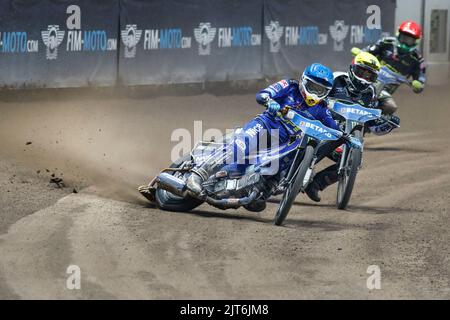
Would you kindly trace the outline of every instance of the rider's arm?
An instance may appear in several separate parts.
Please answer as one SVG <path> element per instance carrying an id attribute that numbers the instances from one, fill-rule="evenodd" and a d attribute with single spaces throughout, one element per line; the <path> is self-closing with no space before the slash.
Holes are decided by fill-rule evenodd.
<path id="1" fill-rule="evenodd" d="M 320 117 L 319 121 L 323 123 L 324 125 L 328 127 L 336 130 L 340 130 L 340 129 L 337 123 L 333 118 L 329 109 L 325 106 L 324 106 L 321 111 Z"/>
<path id="2" fill-rule="evenodd" d="M 377 108 L 378 104 L 378 100 L 375 89 L 372 85 L 371 88 L 369 92 L 367 93 L 367 97 L 365 103 L 365 107 L 372 108 Z"/>
<path id="3" fill-rule="evenodd" d="M 281 97 L 286 94 L 291 84 L 291 80 L 284 79 L 279 81 L 260 91 L 256 96 L 256 101 L 260 104 L 265 105 L 269 99 L 271 99 L 276 100 L 276 99 Z"/>
<path id="4" fill-rule="evenodd" d="M 381 39 L 376 42 L 376 43 L 365 48 L 364 51 L 366 51 L 372 54 L 378 58 L 379 58 L 382 52 L 384 45 L 383 39 Z"/>
<path id="5" fill-rule="evenodd" d="M 422 88 L 423 87 L 426 81 L 426 75 L 425 77 L 426 69 L 426 63 L 422 56 L 420 55 L 417 57 L 419 58 L 419 62 L 417 66 L 411 75 L 413 79 L 414 80 L 418 81 L 422 84 Z M 422 91 L 422 90 L 418 89 L 420 90 L 416 90 L 414 91 L 418 93 Z"/>
<path id="6" fill-rule="evenodd" d="M 400 124 L 400 119 L 398 116 L 392 115 L 390 117 L 390 123 L 382 119 L 378 120 L 372 121 L 367 122 L 368 127 L 371 132 L 376 135 L 385 135 L 389 133 L 396 128 L 396 126 L 391 124 L 392 123 L 398 125 Z"/>
<path id="7" fill-rule="evenodd" d="M 413 80 L 411 83 L 411 87 L 415 93 L 421 93 L 423 90 L 425 86 L 425 71 L 426 65 L 425 61 L 422 56 L 418 51 L 416 51 L 412 53 L 414 58 L 417 62 L 413 67 L 412 72 L 411 70 L 410 74 Z"/>

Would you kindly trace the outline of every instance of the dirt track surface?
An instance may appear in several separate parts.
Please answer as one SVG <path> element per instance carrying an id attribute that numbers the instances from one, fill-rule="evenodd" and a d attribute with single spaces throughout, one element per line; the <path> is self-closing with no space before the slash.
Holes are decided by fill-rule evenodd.
<path id="1" fill-rule="evenodd" d="M 0 298 L 54 298 L 233 299 L 304 299 L 320 298 L 381 299 L 450 298 L 450 223 L 448 206 L 450 202 L 449 88 L 430 88 L 422 95 L 415 95 L 403 89 L 397 96 L 403 128 L 386 137 L 367 137 L 363 168 L 359 174 L 348 211 L 335 210 L 334 203 L 336 188 L 327 188 L 319 205 L 299 195 L 284 227 L 273 226 L 272 220 L 277 204 L 270 203 L 266 211 L 258 215 L 241 210 L 220 211 L 204 205 L 190 213 L 164 212 L 149 206 L 134 190 L 170 162 L 171 134 L 175 128 L 193 129 L 193 120 L 203 120 L 203 129 L 214 128 L 224 129 L 243 124 L 260 110 L 251 94 L 228 96 L 203 95 L 138 99 L 102 99 L 77 97 L 33 100 L 21 99 L 0 102 L 0 118 L 1 178 L 9 178 L 20 171 L 19 177 L 29 182 L 0 183 L 1 202 L 0 239 Z M 81 290 L 66 290 L 66 268 L 73 263 L 81 268 Z M 47 168 L 62 174 L 67 188 L 55 189 L 48 186 L 47 178 L 35 172 Z M 369 265 L 379 265 L 381 272 L 381 290 L 369 290 L 366 285 Z M 15 183 L 24 185 L 25 189 L 33 193 L 32 200 L 21 193 Z M 77 187 L 90 186 L 79 193 L 62 197 Z"/>

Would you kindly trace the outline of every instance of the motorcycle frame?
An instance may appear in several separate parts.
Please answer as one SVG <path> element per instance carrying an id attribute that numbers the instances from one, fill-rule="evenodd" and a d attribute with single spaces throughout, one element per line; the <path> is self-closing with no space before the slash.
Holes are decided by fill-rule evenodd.
<path id="1" fill-rule="evenodd" d="M 314 147 L 314 157 L 309 165 L 309 169 L 313 169 L 317 160 L 317 156 L 316 155 L 319 148 L 325 141 L 319 141 L 309 136 L 302 134 L 301 137 L 301 142 L 300 142 L 290 168 L 286 176 L 286 180 L 285 184 L 292 184 L 297 175 L 299 170 L 300 164 L 304 157 L 300 158 L 302 154 L 306 147 L 310 145 Z M 302 191 L 309 183 L 302 187 Z"/>
<path id="2" fill-rule="evenodd" d="M 364 125 L 356 121 L 346 119 L 345 122 L 345 131 L 343 131 L 347 134 L 351 134 L 356 130 L 361 130 L 361 133 L 364 134 Z M 345 165 L 347 163 L 347 159 L 349 154 L 349 149 L 350 149 L 347 144 L 344 144 L 342 154 L 340 161 L 338 172 L 338 175 L 341 175 L 343 170 L 347 169 Z"/>

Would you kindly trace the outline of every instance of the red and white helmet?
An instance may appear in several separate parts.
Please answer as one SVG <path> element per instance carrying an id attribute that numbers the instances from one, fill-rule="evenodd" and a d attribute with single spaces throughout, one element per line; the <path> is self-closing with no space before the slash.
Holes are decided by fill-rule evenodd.
<path id="1" fill-rule="evenodd" d="M 422 35 L 422 31 L 421 26 L 417 23 L 411 20 L 406 21 L 402 22 L 398 29 L 397 40 L 398 38 L 398 46 L 401 50 L 409 52 L 415 49 L 419 43 Z"/>

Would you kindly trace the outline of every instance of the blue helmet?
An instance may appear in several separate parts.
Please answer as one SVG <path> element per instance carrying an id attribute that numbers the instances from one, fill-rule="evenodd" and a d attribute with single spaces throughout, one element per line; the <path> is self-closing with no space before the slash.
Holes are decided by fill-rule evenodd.
<path id="1" fill-rule="evenodd" d="M 333 72 L 327 67 L 319 63 L 314 63 L 306 68 L 303 73 L 301 79 L 301 92 L 303 97 L 305 101 L 308 106 L 313 106 L 321 102 L 325 98 L 326 98 L 330 91 L 333 86 L 334 81 Z"/>

